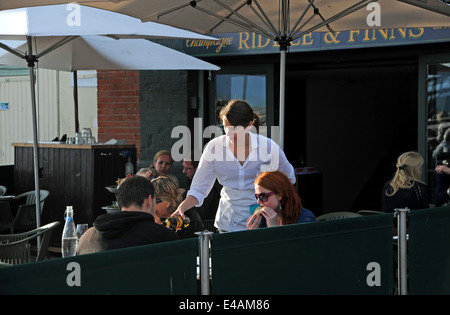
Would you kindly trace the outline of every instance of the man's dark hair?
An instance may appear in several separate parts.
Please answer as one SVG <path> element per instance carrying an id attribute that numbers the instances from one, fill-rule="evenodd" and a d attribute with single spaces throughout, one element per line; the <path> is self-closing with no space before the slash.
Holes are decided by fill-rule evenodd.
<path id="1" fill-rule="evenodd" d="M 190 162 L 193 167 L 196 168 L 198 167 L 199 161 L 198 159 L 195 159 L 196 155 L 197 152 L 195 150 L 191 150 L 189 153 L 189 157 L 186 159 L 183 158 L 183 161 Z M 201 155 L 201 152 L 198 153 Z"/>
<path id="2" fill-rule="evenodd" d="M 151 194 L 153 199 L 154 195 L 154 187 L 150 180 L 142 176 L 132 176 L 123 181 L 119 187 L 117 194 L 117 199 L 120 209 L 123 207 L 128 208 L 134 204 L 139 207 L 142 207 L 145 199 Z"/>

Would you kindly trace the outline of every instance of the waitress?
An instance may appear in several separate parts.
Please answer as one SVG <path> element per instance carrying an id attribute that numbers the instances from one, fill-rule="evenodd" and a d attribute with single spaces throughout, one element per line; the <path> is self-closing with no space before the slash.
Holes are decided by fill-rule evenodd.
<path id="1" fill-rule="evenodd" d="M 256 202 L 254 194 L 254 180 L 261 172 L 279 170 L 285 174 L 294 185 L 295 175 L 293 166 L 289 163 L 280 147 L 271 139 L 250 131 L 252 129 L 258 131 L 260 123 L 259 117 L 245 100 L 231 100 L 221 111 L 219 117 L 223 123 L 226 134 L 215 138 L 207 144 L 199 162 L 198 168 L 194 176 L 186 198 L 172 215 L 179 215 L 184 216 L 184 212 L 195 206 L 201 206 L 204 199 L 209 193 L 216 179 L 223 187 L 221 191 L 221 197 L 215 219 L 215 226 L 222 232 L 228 232 L 246 230 L 246 222 L 252 213 L 250 209 Z"/>

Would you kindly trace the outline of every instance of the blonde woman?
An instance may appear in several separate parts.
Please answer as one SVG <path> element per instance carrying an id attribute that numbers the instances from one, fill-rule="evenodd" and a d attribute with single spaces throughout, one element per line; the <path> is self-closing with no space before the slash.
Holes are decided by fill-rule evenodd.
<path id="1" fill-rule="evenodd" d="M 397 168 L 396 172 L 393 178 L 384 185 L 382 192 L 382 211 L 387 212 L 392 212 L 397 208 L 403 208 L 408 207 L 410 210 L 430 208 L 431 196 L 429 188 L 425 183 L 420 180 L 421 170 L 423 163 L 423 159 L 421 155 L 414 151 L 410 151 L 404 153 L 398 157 L 396 166 Z"/>
<path id="2" fill-rule="evenodd" d="M 142 168 L 138 171 L 136 175 L 137 175 L 152 179 L 157 177 L 161 175 L 168 175 L 170 172 L 174 162 L 170 152 L 166 150 L 161 150 L 156 153 L 154 157 L 154 161 L 152 165 L 148 168 Z"/>
<path id="3" fill-rule="evenodd" d="M 156 206 L 155 207 L 155 222 L 160 223 L 169 218 L 183 200 L 183 198 L 180 192 L 178 183 L 175 177 L 169 175 L 167 176 L 162 175 L 152 180 L 155 191 Z M 185 212 L 185 214 L 190 220 L 189 226 L 178 231 L 177 234 L 180 239 L 192 237 L 198 237 L 195 232 L 203 231 L 203 225 L 200 216 L 196 210 L 197 209 L 191 209 Z"/>

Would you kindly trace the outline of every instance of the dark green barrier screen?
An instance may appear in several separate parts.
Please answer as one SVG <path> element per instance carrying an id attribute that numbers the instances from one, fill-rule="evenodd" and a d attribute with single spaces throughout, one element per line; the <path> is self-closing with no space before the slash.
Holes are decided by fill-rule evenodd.
<path id="1" fill-rule="evenodd" d="M 409 294 L 450 294 L 450 250 L 449 246 L 450 236 L 450 207 L 441 207 L 422 210 L 417 210 L 411 211 L 409 221 L 408 262 L 409 290 Z"/>
<path id="2" fill-rule="evenodd" d="M 392 220 L 392 215 L 386 214 L 307 224 L 284 226 L 232 233 L 214 234 L 212 240 L 212 284 L 211 293 L 216 294 L 393 294 Z M 372 261 L 380 265 L 376 270 L 371 267 Z M 372 282 L 377 278 L 379 286 Z"/>
<path id="3" fill-rule="evenodd" d="M 193 294 L 197 294 L 196 260 L 198 244 L 198 238 L 149 245 L 61 259 L 55 259 L 10 267 L 0 268 L 0 294 Z M 67 280 L 72 284 L 77 280 L 76 269 L 72 268 L 66 270 L 70 262 L 77 262 L 80 267 L 79 277 L 81 286 L 69 286 Z"/>

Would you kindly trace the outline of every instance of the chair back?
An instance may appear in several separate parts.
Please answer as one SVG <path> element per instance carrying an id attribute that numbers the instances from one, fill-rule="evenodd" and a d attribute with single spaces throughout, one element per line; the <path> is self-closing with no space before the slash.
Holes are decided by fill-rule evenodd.
<path id="1" fill-rule="evenodd" d="M 26 198 L 25 203 L 26 204 L 36 204 L 36 194 L 34 190 L 33 191 L 29 191 L 21 194 L 15 197 L 17 198 L 14 199 L 19 199 Z M 44 205 L 44 203 L 47 197 L 49 196 L 50 192 L 47 190 L 40 190 L 40 200 L 41 212 Z"/>
<path id="2" fill-rule="evenodd" d="M 363 215 L 364 216 L 371 215 L 382 214 L 386 214 L 386 212 L 379 211 L 373 210 L 360 210 L 356 213 Z"/>
<path id="3" fill-rule="evenodd" d="M 15 230 L 31 230 L 36 227 L 37 223 L 36 218 L 36 205 L 34 204 L 24 204 L 19 206 L 17 213 L 14 219 L 13 224 L 11 228 L 11 233 L 14 233 Z M 41 209 L 41 214 L 42 212 L 42 207 Z"/>
<path id="4" fill-rule="evenodd" d="M 6 194 L 7 188 L 4 186 L 0 185 L 0 196 L 2 196 Z"/>
<path id="5" fill-rule="evenodd" d="M 11 228 L 11 233 L 14 233 L 15 230 L 30 230 L 36 227 L 36 202 L 35 191 L 30 191 L 19 195 L 15 199 L 26 198 L 25 204 L 20 205 L 15 216 L 13 224 Z M 40 214 L 42 214 L 44 206 L 45 201 L 50 194 L 48 190 L 40 190 Z"/>
<path id="6" fill-rule="evenodd" d="M 0 262 L 14 265 L 32 262 L 33 260 L 31 254 L 31 246 L 30 241 L 37 238 L 38 236 L 42 236 L 41 239 L 40 249 L 34 261 L 43 260 L 47 254 L 49 242 L 54 229 L 61 224 L 57 221 L 56 221 L 36 229 L 22 233 L 0 235 Z"/>
<path id="7" fill-rule="evenodd" d="M 10 204 L 8 201 L 0 201 L 0 232 L 2 232 L 6 230 L 10 230 L 14 219 L 11 211 Z"/>
<path id="8" fill-rule="evenodd" d="M 324 214 L 316 218 L 316 220 L 317 222 L 322 221 L 335 220 L 339 219 L 343 219 L 356 217 L 360 217 L 363 215 L 354 212 L 340 211 L 339 212 L 335 212 L 329 213 Z"/>

